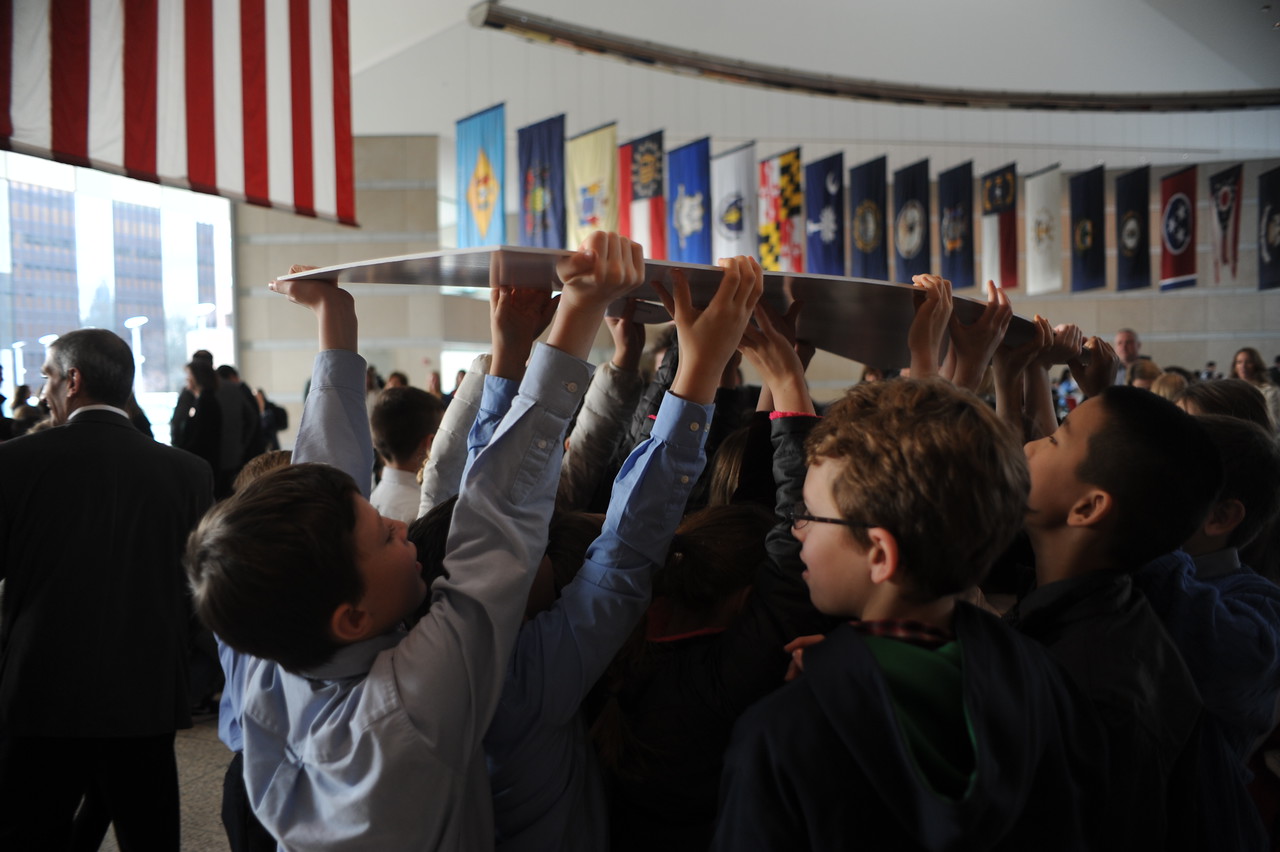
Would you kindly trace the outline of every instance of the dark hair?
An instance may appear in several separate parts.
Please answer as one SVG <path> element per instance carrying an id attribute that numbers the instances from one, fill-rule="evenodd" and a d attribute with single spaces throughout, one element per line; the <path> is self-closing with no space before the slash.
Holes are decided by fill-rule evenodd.
<path id="1" fill-rule="evenodd" d="M 708 507 L 684 517 L 669 547 L 666 561 L 654 576 L 654 596 L 668 598 L 681 607 L 696 613 L 711 613 L 728 597 L 752 584 L 760 564 L 766 558 L 765 537 L 773 522 L 771 514 L 758 504 L 734 504 Z"/>
<path id="2" fill-rule="evenodd" d="M 1268 384 L 1270 380 L 1265 363 L 1257 349 L 1250 347 L 1245 347 L 1238 350 L 1233 357 L 1232 364 L 1232 375 L 1235 376 L 1235 361 L 1241 354 L 1245 354 L 1246 360 L 1254 375 L 1253 382 L 1257 384 Z"/>
<path id="3" fill-rule="evenodd" d="M 982 579 L 1022 526 L 1030 486 L 1025 454 L 1011 432 L 981 399 L 940 379 L 901 379 L 856 385 L 837 401 L 812 431 L 807 446 L 810 465 L 826 459 L 838 466 L 831 490 L 843 519 L 883 527 L 895 536 L 900 554 L 899 574 L 905 592 L 923 601 L 961 592 Z M 865 529 L 850 528 L 854 538 L 863 548 L 871 545 Z"/>
<path id="4" fill-rule="evenodd" d="M 409 386 L 410 382 L 408 377 L 403 371 L 393 371 L 387 376 L 386 381 L 389 385 L 393 379 L 398 380 L 401 384 L 401 386 Z"/>
<path id="5" fill-rule="evenodd" d="M 184 366 L 190 372 L 195 383 L 202 393 L 208 391 L 216 391 L 218 384 L 217 374 L 210 363 L 199 360 L 193 360 Z"/>
<path id="6" fill-rule="evenodd" d="M 752 427 L 748 425 L 730 432 L 720 443 L 712 459 L 707 500 L 708 505 L 717 506 L 729 505 L 740 484 L 743 463 Z"/>
<path id="7" fill-rule="evenodd" d="M 437 431 L 444 409 L 441 401 L 424 390 L 407 386 L 387 388 L 378 395 L 371 416 L 371 426 L 375 448 L 385 461 L 401 463 L 409 461 L 424 439 Z"/>
<path id="8" fill-rule="evenodd" d="M 1226 545 L 1239 548 L 1247 545 L 1280 511 L 1280 446 L 1272 434 L 1253 422 L 1221 415 L 1203 415 L 1196 418 L 1219 451 L 1223 467 L 1223 484 L 1216 502 L 1238 499 L 1245 509 L 1245 517 L 1228 538 Z"/>
<path id="9" fill-rule="evenodd" d="M 1275 428 L 1263 394 L 1256 385 L 1238 378 L 1223 378 L 1192 383 L 1173 398 L 1175 403 L 1184 404 L 1195 410 L 1191 413 L 1224 415 L 1251 421 L 1269 430 Z"/>
<path id="10" fill-rule="evenodd" d="M 216 375 L 221 379 L 239 379 L 239 373 L 233 366 L 224 364 L 216 368 Z"/>
<path id="11" fill-rule="evenodd" d="M 191 360 L 194 361 L 202 361 L 207 362 L 211 367 L 213 362 L 214 358 L 211 352 L 203 348 L 192 353 Z"/>
<path id="12" fill-rule="evenodd" d="M 236 651 L 275 661 L 289 671 L 298 672 L 326 663 L 340 646 L 329 626 L 338 605 L 358 602 L 364 590 L 357 563 L 354 535 L 358 487 L 348 474 L 323 464 L 296 464 L 268 473 L 210 510 L 189 537 L 185 559 L 195 610 L 201 621 Z"/>
<path id="13" fill-rule="evenodd" d="M 1111 385 L 1097 397 L 1105 415 L 1102 425 L 1089 439 L 1087 456 L 1076 471 L 1080 480 L 1100 487 L 1113 496 L 1116 514 L 1109 554 L 1121 566 L 1134 569 L 1182 545 L 1202 524 L 1222 482 L 1222 465 L 1215 447 L 1198 420 L 1161 397 L 1138 388 Z"/>
<path id="14" fill-rule="evenodd" d="M 62 335 L 49 346 L 49 357 L 64 379 L 73 367 L 79 372 L 85 397 L 95 402 L 124 409 L 133 390 L 135 363 L 129 345 L 115 333 L 105 329 L 78 329 Z"/>
<path id="15" fill-rule="evenodd" d="M 415 623 L 425 615 L 431 604 L 431 586 L 440 576 L 448 577 L 444 564 L 447 541 L 451 525 L 453 511 L 457 501 L 456 496 L 438 504 L 424 515 L 418 518 L 408 527 L 407 536 L 417 549 L 417 559 L 422 567 L 421 576 L 429 592 L 410 619 L 410 623 Z"/>

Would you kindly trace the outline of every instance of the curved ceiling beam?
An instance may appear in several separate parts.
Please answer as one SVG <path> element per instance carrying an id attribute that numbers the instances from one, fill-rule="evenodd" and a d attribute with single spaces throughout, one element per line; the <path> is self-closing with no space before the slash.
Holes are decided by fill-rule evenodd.
<path id="1" fill-rule="evenodd" d="M 1130 94 L 1027 92 L 945 88 L 899 84 L 819 74 L 719 57 L 612 34 L 517 10 L 495 2 L 481 2 L 470 9 L 469 19 L 473 26 L 498 29 L 536 41 L 607 56 L 677 73 L 698 75 L 712 80 L 784 90 L 796 93 L 910 105 L 995 109 L 1091 111 L 1096 112 L 1185 112 L 1253 109 L 1280 106 L 1280 89 Z"/>

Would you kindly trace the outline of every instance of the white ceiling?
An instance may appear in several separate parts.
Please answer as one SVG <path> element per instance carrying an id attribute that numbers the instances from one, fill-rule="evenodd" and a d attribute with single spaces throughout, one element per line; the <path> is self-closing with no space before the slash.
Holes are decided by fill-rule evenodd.
<path id="1" fill-rule="evenodd" d="M 850 164 L 889 151 L 891 169 L 925 156 L 935 158 L 935 171 L 971 157 L 979 171 L 1016 159 L 1021 172 L 1059 161 L 1068 170 L 1104 162 L 1114 167 L 1280 156 L 1280 109 L 1212 113 L 1120 114 L 968 110 L 885 105 L 790 94 L 692 78 L 533 42 L 467 24 L 467 0 L 361 0 L 350 5 L 354 128 L 357 135 L 437 134 L 449 143 L 456 119 L 498 102 L 506 102 L 509 137 L 521 125 L 564 111 L 570 135 L 616 118 L 621 139 L 665 128 L 669 147 L 710 133 L 714 152 L 754 138 L 761 156 L 794 144 L 805 145 L 805 160 L 843 149 Z M 1172 92 L 1280 88 L 1280 0 L 1274 9 L 1264 0 L 1073 0 L 1051 4 L 1034 0 L 685 0 L 511 0 L 506 6 L 567 22 L 704 53 L 848 77 L 965 88 L 1071 92 Z"/>

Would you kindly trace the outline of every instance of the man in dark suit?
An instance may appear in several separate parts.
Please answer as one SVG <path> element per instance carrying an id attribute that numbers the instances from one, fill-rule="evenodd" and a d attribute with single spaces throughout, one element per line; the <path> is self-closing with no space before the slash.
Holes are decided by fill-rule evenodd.
<path id="1" fill-rule="evenodd" d="M 57 427 L 0 444 L 0 578 L 6 582 L 0 613 L 0 850 L 61 848 L 70 836 L 74 811 L 84 796 L 113 821 L 121 849 L 179 849 L 179 813 L 174 731 L 190 725 L 187 675 L 187 593 L 181 558 L 187 536 L 212 501 L 212 472 L 205 460 L 157 443 L 133 428 L 125 411 L 133 384 L 134 360 L 127 343 L 108 330 L 84 329 L 64 334 L 47 350 L 45 396 Z"/>

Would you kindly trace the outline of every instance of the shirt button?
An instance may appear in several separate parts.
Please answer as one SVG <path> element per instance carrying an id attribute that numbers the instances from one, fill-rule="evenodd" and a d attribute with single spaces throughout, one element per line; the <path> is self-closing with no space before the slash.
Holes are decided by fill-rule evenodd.
<path id="1" fill-rule="evenodd" d="M 696 432 L 700 430 L 700 424 L 697 422 L 692 422 L 689 426 L 690 430 Z"/>
<path id="2" fill-rule="evenodd" d="M 545 449 L 547 446 L 547 441 L 541 439 L 537 441 L 537 447 L 540 449 Z"/>
<path id="3" fill-rule="evenodd" d="M 681 484 L 687 484 L 689 481 L 689 477 L 686 475 L 681 475 L 680 480 Z"/>
<path id="4" fill-rule="evenodd" d="M 575 382 L 568 382 L 565 386 L 568 392 L 572 393 L 576 393 L 578 389 L 578 384 Z"/>

